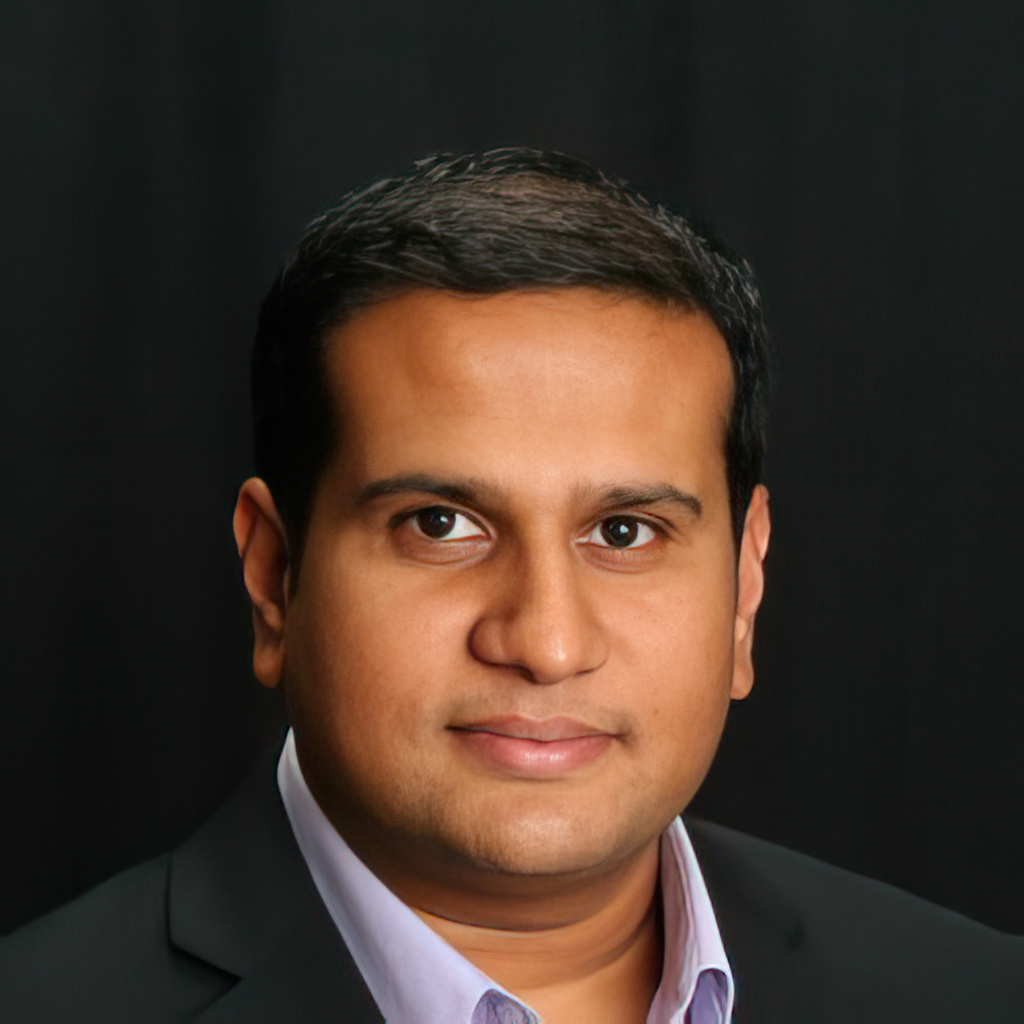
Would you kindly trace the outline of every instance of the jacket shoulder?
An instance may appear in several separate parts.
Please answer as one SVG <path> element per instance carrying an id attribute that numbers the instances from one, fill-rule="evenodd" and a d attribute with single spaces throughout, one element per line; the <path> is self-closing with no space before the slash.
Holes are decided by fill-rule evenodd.
<path id="1" fill-rule="evenodd" d="M 174 949 L 169 942 L 167 907 L 169 856 L 160 857 L 119 874 L 68 904 L 0 940 L 0 1019 L 13 1024 L 62 1020 L 87 1021 L 133 1020 L 144 1024 L 184 1020 L 229 988 L 234 979 Z"/>
<path id="2" fill-rule="evenodd" d="M 729 948 L 729 931 L 748 933 L 769 916 L 785 916 L 789 945 L 803 949 L 821 990 L 838 1004 L 877 1016 L 880 1007 L 905 1007 L 906 1019 L 919 1019 L 921 1008 L 933 1009 L 943 1020 L 954 1006 L 972 1013 L 990 1012 L 992 1020 L 1018 1020 L 1024 1009 L 1019 983 L 1024 974 L 1024 938 L 1010 936 L 896 888 L 740 832 L 693 819 L 686 824 L 695 847 Z"/>

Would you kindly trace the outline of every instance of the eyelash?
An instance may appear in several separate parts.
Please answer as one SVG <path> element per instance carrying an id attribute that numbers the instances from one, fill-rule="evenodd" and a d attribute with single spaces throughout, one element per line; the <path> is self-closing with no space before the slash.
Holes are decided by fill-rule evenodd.
<path id="1" fill-rule="evenodd" d="M 490 536 L 484 526 L 474 517 L 458 509 L 445 506 L 433 505 L 428 505 L 402 515 L 401 522 L 408 522 L 413 524 L 417 531 L 426 540 L 441 543 L 454 543 L 446 537 L 440 538 L 430 538 L 416 522 L 416 518 L 423 513 L 434 512 L 460 517 L 473 524 L 486 537 Z M 455 538 L 455 540 L 478 540 L 480 537 L 467 537 L 465 538 Z"/>
<path id="2" fill-rule="evenodd" d="M 626 513 L 619 513 L 603 517 L 595 522 L 585 530 L 581 536 L 589 537 L 599 530 L 602 525 L 614 520 L 624 520 L 634 523 L 638 527 L 646 528 L 653 534 L 652 538 L 639 545 L 618 546 L 611 544 L 595 544 L 591 545 L 605 552 L 626 553 L 644 550 L 651 546 L 656 540 L 665 538 L 667 532 L 662 525 L 647 518 Z M 587 540 L 582 543 L 592 543 Z"/>

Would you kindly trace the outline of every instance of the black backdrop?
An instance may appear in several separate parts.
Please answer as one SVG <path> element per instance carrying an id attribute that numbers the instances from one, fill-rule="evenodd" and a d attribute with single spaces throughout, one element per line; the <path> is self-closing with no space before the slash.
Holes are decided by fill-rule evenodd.
<path id="1" fill-rule="evenodd" d="M 759 618 L 760 678 L 752 700 L 734 710 L 720 759 L 698 801 L 701 813 L 901 885 L 1005 929 L 1023 931 L 1024 690 L 1020 660 L 1024 531 L 1021 527 L 1024 217 L 1024 6 L 1005 0 L 721 0 L 526 0 L 490 5 L 468 0 L 246 0 L 39 0 L 0 11 L 2 303 L 0 346 L 0 657 L 0 932 L 182 837 L 222 797 L 281 721 L 278 705 L 249 679 L 247 614 L 228 530 L 234 491 L 249 465 L 245 361 L 257 303 L 279 257 L 306 219 L 349 187 L 429 152 L 523 143 L 577 152 L 718 224 L 761 272 L 780 364 L 770 468 L 775 526 L 766 609 Z"/>

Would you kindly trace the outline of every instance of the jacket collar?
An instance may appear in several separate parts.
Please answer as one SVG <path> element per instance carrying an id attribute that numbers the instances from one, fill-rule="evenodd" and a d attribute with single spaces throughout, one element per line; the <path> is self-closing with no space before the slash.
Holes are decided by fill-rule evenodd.
<path id="1" fill-rule="evenodd" d="M 737 986 L 734 1024 L 762 1024 L 777 1021 L 795 1024 L 821 1020 L 818 1010 L 818 981 L 813 970 L 801 912 L 763 865 L 765 844 L 744 834 L 703 821 L 687 818 L 686 825 L 701 866 Z"/>
<path id="2" fill-rule="evenodd" d="M 308 1022 L 330 1020 L 354 1024 L 382 1024 L 382 1018 L 324 906 L 294 840 L 277 788 L 273 769 L 279 747 L 275 747 L 262 756 L 243 785 L 215 816 L 171 856 L 168 907 L 171 944 L 240 981 L 193 1019 L 204 1024 L 257 1024 L 264 1021 Z"/>

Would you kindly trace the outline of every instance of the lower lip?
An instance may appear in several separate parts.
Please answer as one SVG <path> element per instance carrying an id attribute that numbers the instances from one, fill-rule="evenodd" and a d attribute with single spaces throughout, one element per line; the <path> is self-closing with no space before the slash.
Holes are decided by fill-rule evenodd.
<path id="1" fill-rule="evenodd" d="M 560 776 L 593 763 L 611 744 L 613 737 L 606 734 L 593 735 L 554 741 L 541 741 L 478 730 L 455 729 L 453 733 L 463 747 L 487 764 L 504 772 L 527 778 L 547 778 Z"/>

